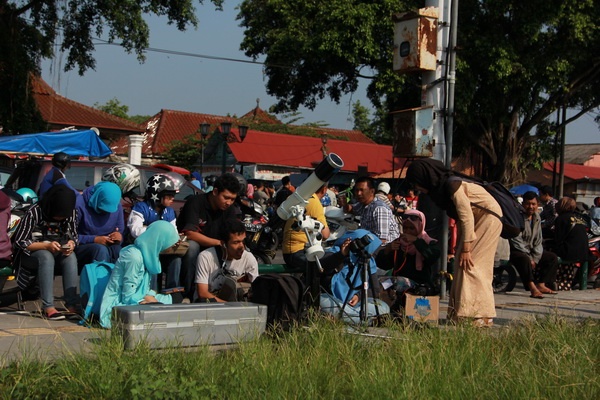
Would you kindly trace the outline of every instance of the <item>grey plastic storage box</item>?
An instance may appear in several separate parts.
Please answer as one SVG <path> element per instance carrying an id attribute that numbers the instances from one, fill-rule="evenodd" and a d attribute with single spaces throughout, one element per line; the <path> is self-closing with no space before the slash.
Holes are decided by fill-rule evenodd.
<path id="1" fill-rule="evenodd" d="M 118 306 L 113 308 L 113 334 L 123 335 L 125 349 L 131 349 L 143 342 L 152 348 L 184 347 L 206 345 L 229 344 L 252 340 L 258 337 L 266 330 L 267 306 L 252 303 L 240 302 L 231 302 L 227 303 L 177 304 L 170 305 L 152 304 L 129 306 Z"/>

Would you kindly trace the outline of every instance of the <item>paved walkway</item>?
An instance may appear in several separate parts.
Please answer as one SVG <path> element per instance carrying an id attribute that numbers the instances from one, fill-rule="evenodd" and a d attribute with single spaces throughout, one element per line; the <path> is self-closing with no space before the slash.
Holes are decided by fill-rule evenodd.
<path id="1" fill-rule="evenodd" d="M 78 325 L 76 321 L 48 321 L 39 317 L 39 301 L 30 301 L 25 303 L 26 311 L 16 311 L 16 305 L 0 308 L 0 361 L 0 368 L 11 360 L 27 357 L 46 359 L 73 353 L 90 352 L 104 335 L 109 335 L 110 331 L 99 329 L 91 329 Z M 575 290 L 547 296 L 543 299 L 533 299 L 518 285 L 514 292 L 495 295 L 497 314 L 495 326 L 503 327 L 518 319 L 555 315 L 574 320 L 584 318 L 600 319 L 600 290 L 589 289 L 584 291 Z M 440 302 L 440 319 L 446 319 L 447 299 Z"/>

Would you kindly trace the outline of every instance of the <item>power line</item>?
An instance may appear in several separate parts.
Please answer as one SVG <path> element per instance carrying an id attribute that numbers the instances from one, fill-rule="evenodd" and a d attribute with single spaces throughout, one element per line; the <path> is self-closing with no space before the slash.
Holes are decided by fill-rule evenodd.
<path id="1" fill-rule="evenodd" d="M 151 52 L 167 54 L 188 57 L 201 58 L 213 60 L 234 62 L 258 65 L 279 68 L 291 69 L 292 67 L 288 65 L 284 65 L 267 63 L 256 61 L 246 60 L 226 57 L 214 56 L 202 54 L 179 51 L 149 47 L 144 50 L 144 52 Z M 122 47 L 122 44 L 118 43 L 110 42 L 102 39 L 94 38 L 102 43 L 93 43 L 96 45 L 112 45 Z"/>

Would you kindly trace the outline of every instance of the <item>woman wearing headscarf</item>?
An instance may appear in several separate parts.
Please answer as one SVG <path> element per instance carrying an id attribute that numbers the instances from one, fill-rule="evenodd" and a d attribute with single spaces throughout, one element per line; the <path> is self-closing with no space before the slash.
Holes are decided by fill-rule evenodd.
<path id="1" fill-rule="evenodd" d="M 441 252 L 436 240 L 432 239 L 425 231 L 426 217 L 421 211 L 413 209 L 406 211 L 403 218 L 403 232 L 399 238 L 393 241 L 380 252 L 377 257 L 377 264 L 381 269 L 390 270 L 392 276 L 381 277 L 382 283 L 391 279 L 393 293 L 391 297 L 396 300 L 392 306 L 392 311 L 397 311 L 404 303 L 404 293 L 408 290 L 423 284 L 433 289 L 434 285 L 432 271 L 432 267 L 439 257 Z"/>
<path id="2" fill-rule="evenodd" d="M 79 246 L 75 250 L 80 268 L 94 261 L 114 263 L 118 257 L 121 248 L 122 236 L 124 229 L 124 216 L 121 204 L 121 189 L 115 183 L 102 181 L 84 191 L 82 195 L 77 197 L 76 208 L 78 223 Z"/>
<path id="3" fill-rule="evenodd" d="M 557 215 L 554 221 L 554 238 L 553 251 L 563 260 L 577 262 L 582 262 L 587 261 L 590 256 L 586 225 L 586 221 L 579 214 L 575 212 L 577 206 L 575 199 L 568 197 L 563 197 L 557 202 L 555 207 Z M 557 285 L 559 290 L 570 290 L 575 279 L 576 271 L 572 264 L 561 264 L 557 274 Z"/>
<path id="4" fill-rule="evenodd" d="M 167 221 L 160 220 L 153 223 L 135 240 L 134 244 L 126 247 L 122 250 L 113 270 L 102 299 L 100 310 L 100 322 L 103 327 L 111 328 L 111 316 L 113 307 L 118 306 L 142 304 L 159 302 L 165 304 L 180 303 L 182 299 L 181 293 L 175 293 L 171 295 L 157 294 L 150 288 L 151 275 L 155 275 L 161 272 L 161 266 L 158 254 L 179 242 L 179 236 L 175 227 Z"/>
<path id="5" fill-rule="evenodd" d="M 77 261 L 74 251 L 78 238 L 75 220 L 75 210 L 76 196 L 72 189 L 65 185 L 59 184 L 51 187 L 42 199 L 28 210 L 20 221 L 13 237 L 13 245 L 15 252 L 15 264 L 17 268 L 17 284 L 22 290 L 31 289 L 37 275 L 42 303 L 42 316 L 51 320 L 65 319 L 65 315 L 57 310 L 54 304 L 53 286 L 55 266 L 60 266 L 62 270 L 63 285 L 65 302 L 68 310 L 72 313 L 76 313 L 79 300 L 76 292 L 78 281 Z"/>
<path id="6" fill-rule="evenodd" d="M 449 217 L 455 219 L 458 227 L 458 238 L 456 255 L 457 265 L 450 293 L 448 317 L 455 321 L 470 319 L 477 326 L 491 326 L 496 313 L 492 284 L 494 259 L 502 227 L 500 219 L 493 215 L 490 211 L 502 216 L 502 210 L 493 197 L 480 185 L 472 181 L 468 181 L 468 177 L 456 173 L 446 168 L 442 162 L 432 159 L 414 160 L 407 170 L 406 179 L 415 185 L 416 189 L 427 194 L 437 206 L 446 211 Z"/>

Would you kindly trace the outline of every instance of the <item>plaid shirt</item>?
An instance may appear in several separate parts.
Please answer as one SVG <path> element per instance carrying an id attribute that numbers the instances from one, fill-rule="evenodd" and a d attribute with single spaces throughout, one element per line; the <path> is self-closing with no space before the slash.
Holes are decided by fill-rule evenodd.
<path id="1" fill-rule="evenodd" d="M 352 212 L 355 214 L 360 216 L 360 223 L 362 228 L 368 230 L 387 243 L 391 242 L 400 236 L 398 225 L 390 207 L 389 207 L 379 199 L 375 198 L 371 203 L 364 205 L 360 203 L 356 203 L 352 205 Z"/>

